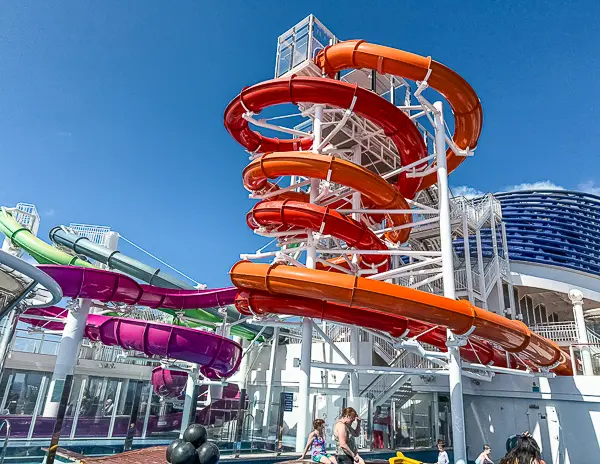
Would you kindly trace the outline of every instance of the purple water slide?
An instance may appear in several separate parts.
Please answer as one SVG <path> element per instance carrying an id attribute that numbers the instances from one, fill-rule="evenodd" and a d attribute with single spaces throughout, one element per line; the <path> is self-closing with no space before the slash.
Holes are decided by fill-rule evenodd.
<path id="1" fill-rule="evenodd" d="M 138 283 L 133 279 L 122 274 L 104 270 L 71 266 L 51 265 L 42 265 L 37 266 L 56 280 L 61 286 L 65 297 L 94 299 L 106 302 L 110 301 L 128 304 L 176 310 L 207 308 L 232 304 L 238 291 L 235 287 L 201 290 L 185 290 L 162 288 Z"/>
<path id="2" fill-rule="evenodd" d="M 124 348 L 144 352 L 147 356 L 157 355 L 161 357 L 177 359 L 200 364 L 204 371 L 216 373 L 218 377 L 225 378 L 234 374 L 238 369 L 242 354 L 242 349 L 239 344 L 231 340 L 209 332 L 166 324 L 109 316 L 90 314 L 87 320 L 84 336 L 93 341 L 98 341 L 109 346 L 120 346 Z M 65 324 L 55 321 L 44 321 L 28 318 L 27 315 L 50 317 L 66 317 L 66 309 L 57 307 L 28 309 L 19 319 L 24 322 L 51 330 L 62 330 Z"/>
<path id="3" fill-rule="evenodd" d="M 99 341 L 106 345 L 141 351 L 150 356 L 155 355 L 196 363 L 203 366 L 203 373 L 216 373 L 220 377 L 229 377 L 238 369 L 242 354 L 241 346 L 231 340 L 212 333 L 167 324 L 89 314 L 84 335 L 94 341 Z M 55 279 L 63 289 L 64 296 L 143 305 L 155 308 L 182 309 L 202 308 L 224 304 L 233 299 L 237 290 L 233 289 L 201 290 L 174 290 L 139 284 L 129 277 L 109 271 L 76 267 L 44 265 L 39 267 Z M 26 322 L 56 330 L 56 325 L 63 326 L 58 322 L 36 321 L 27 318 L 26 314 L 41 315 L 55 317 L 66 317 L 65 309 L 56 307 L 28 310 L 20 319 Z"/>
<path id="4" fill-rule="evenodd" d="M 187 378 L 187 373 L 164 368 L 160 366 L 153 368 L 152 375 L 152 384 L 156 394 L 162 397 L 178 397 L 182 394 L 186 384 Z"/>
<path id="5" fill-rule="evenodd" d="M 152 383 L 156 394 L 160 396 L 169 397 L 179 397 L 183 393 L 186 383 L 188 374 L 184 372 L 168 369 L 158 366 L 153 369 L 152 374 Z M 230 384 L 224 385 L 222 397 L 217 399 L 235 399 L 239 398 L 239 387 L 235 384 Z M 202 385 L 200 391 L 201 395 L 206 393 L 207 389 L 207 385 Z"/>

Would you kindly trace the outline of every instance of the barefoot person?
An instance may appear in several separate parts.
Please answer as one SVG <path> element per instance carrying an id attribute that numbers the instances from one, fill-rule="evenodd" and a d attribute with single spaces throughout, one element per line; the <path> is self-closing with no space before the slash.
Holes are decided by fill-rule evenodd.
<path id="1" fill-rule="evenodd" d="M 343 411 L 340 420 L 335 424 L 334 431 L 334 438 L 336 442 L 337 448 L 336 452 L 337 458 L 339 464 L 349 464 L 353 463 L 364 464 L 364 460 L 360 456 L 354 438 L 360 435 L 360 425 L 361 421 L 355 409 L 347 406 Z M 357 422 L 356 429 L 352 428 L 352 423 Z"/>
<path id="2" fill-rule="evenodd" d="M 300 459 L 304 459 L 310 447 L 312 446 L 312 461 L 316 463 L 329 464 L 337 464 L 336 458 L 326 452 L 326 446 L 324 428 L 325 421 L 321 419 L 316 419 L 313 424 L 313 431 L 309 435 L 307 443 L 303 453 Z"/>

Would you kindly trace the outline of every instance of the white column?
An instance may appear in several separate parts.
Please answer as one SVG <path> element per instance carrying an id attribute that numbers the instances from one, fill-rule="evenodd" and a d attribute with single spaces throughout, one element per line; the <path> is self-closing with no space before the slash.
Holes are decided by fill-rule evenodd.
<path id="1" fill-rule="evenodd" d="M 197 364 L 188 374 L 186 382 L 184 403 L 179 438 L 183 438 L 183 433 L 190 424 L 190 418 L 193 410 L 195 411 L 197 407 L 197 398 L 194 394 L 198 375 Z"/>
<path id="2" fill-rule="evenodd" d="M 514 289 L 512 281 L 512 276 L 510 268 L 510 263 L 508 251 L 507 239 L 506 230 L 506 226 L 503 221 L 501 224 L 502 239 L 502 243 L 504 254 L 505 263 L 507 267 L 507 276 L 509 296 L 510 312 L 512 319 L 516 319 L 517 313 L 517 309 L 515 300 L 514 295 Z"/>
<path id="3" fill-rule="evenodd" d="M 49 389 L 43 413 L 43 417 L 56 417 L 58 410 L 62 390 L 66 376 L 74 373 L 79 350 L 79 346 L 83 338 L 84 331 L 91 304 L 91 300 L 87 299 L 79 299 L 76 304 L 72 305 L 68 312 L 64 329 L 56 358 L 56 362 Z M 56 393 L 53 392 L 56 387 Z"/>
<path id="4" fill-rule="evenodd" d="M 263 435 L 268 437 L 269 418 L 269 412 L 271 409 L 272 397 L 272 393 L 275 371 L 277 350 L 279 338 L 279 327 L 275 327 L 273 333 L 269 363 L 269 372 L 266 380 L 267 380 L 264 410 L 262 428 L 263 426 Z"/>
<path id="5" fill-rule="evenodd" d="M 438 392 L 432 392 L 433 398 L 432 397 L 433 404 L 433 412 L 434 440 L 434 445 L 439 440 L 440 436 L 439 429 L 440 431 L 439 408 L 439 399 Z"/>
<path id="6" fill-rule="evenodd" d="M 497 289 L 498 307 L 501 315 L 505 315 L 505 306 L 503 288 L 500 269 L 500 257 L 497 239 L 496 219 L 492 201 L 490 197 L 491 223 L 491 227 L 492 241 L 493 251 L 495 259 L 496 285 Z"/>
<path id="7" fill-rule="evenodd" d="M 444 296 L 448 298 L 455 299 L 454 273 L 453 260 L 452 234 L 450 218 L 448 178 L 446 158 L 445 128 L 443 114 L 443 107 L 441 102 L 437 102 L 433 104 L 437 111 L 435 115 L 436 130 L 435 131 L 435 149 L 438 168 L 437 172 L 438 180 L 439 214 L 440 238 L 441 242 L 442 264 L 443 282 Z"/>
<path id="8" fill-rule="evenodd" d="M 435 146 L 437 165 L 440 226 L 440 233 L 442 257 L 442 267 L 444 291 L 444 296 L 455 300 L 454 269 L 453 262 L 452 235 L 449 210 L 449 199 L 448 176 L 446 158 L 445 129 L 443 114 L 443 106 L 441 102 L 435 102 L 434 106 L 436 110 L 435 117 Z M 462 385 L 461 364 L 459 349 L 461 341 L 448 329 L 449 378 L 452 413 L 452 420 L 454 459 L 456 464 L 466 464 L 466 450 Z"/>
<path id="9" fill-rule="evenodd" d="M 573 289 L 569 291 L 568 296 L 573 305 L 573 309 L 578 335 L 578 343 L 585 345 L 589 343 L 583 311 L 583 295 L 581 291 L 577 289 Z M 581 346 L 581 353 L 583 364 L 583 375 L 594 375 L 591 354 L 589 350 L 589 346 Z"/>
<path id="10" fill-rule="evenodd" d="M 357 403 L 360 391 L 359 388 L 359 374 L 355 371 L 349 372 L 349 394 L 348 398 L 349 406 L 357 408 L 358 404 Z M 358 365 L 359 361 L 360 329 L 355 326 L 351 329 L 350 338 L 350 360 L 353 364 Z M 353 162 L 357 165 L 361 165 L 361 146 L 356 144 L 353 150 Z M 352 209 L 361 209 L 361 196 L 360 192 L 353 192 L 352 199 Z M 360 222 L 360 213 L 353 213 L 352 215 L 353 219 Z M 358 264 L 359 262 L 359 255 L 353 255 L 353 263 Z"/>
<path id="11" fill-rule="evenodd" d="M 310 379 L 312 355 L 312 319 L 304 317 L 302 327 L 301 362 L 300 368 L 298 406 L 300 413 L 298 423 L 296 441 L 296 452 L 302 452 L 309 432 L 310 412 Z M 318 154 L 318 147 L 322 139 L 322 129 L 323 105 L 316 105 L 315 109 L 313 125 L 313 152 Z M 306 259 L 306 267 L 310 269 L 316 269 L 316 242 L 312 231 L 309 231 L 307 242 Z M 319 191 L 320 180 L 312 178 L 310 185 L 310 202 L 314 203 L 318 195 Z"/>

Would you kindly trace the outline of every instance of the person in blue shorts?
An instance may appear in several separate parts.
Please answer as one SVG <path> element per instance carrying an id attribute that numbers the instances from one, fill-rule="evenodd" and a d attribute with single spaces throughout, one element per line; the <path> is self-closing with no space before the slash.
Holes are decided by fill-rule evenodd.
<path id="1" fill-rule="evenodd" d="M 310 448 L 312 447 L 312 462 L 326 464 L 337 464 L 337 461 L 335 457 L 327 453 L 326 448 L 324 428 L 325 421 L 321 419 L 316 419 L 313 424 L 313 431 L 309 434 L 306 446 L 302 455 L 301 460 L 304 459 Z"/>

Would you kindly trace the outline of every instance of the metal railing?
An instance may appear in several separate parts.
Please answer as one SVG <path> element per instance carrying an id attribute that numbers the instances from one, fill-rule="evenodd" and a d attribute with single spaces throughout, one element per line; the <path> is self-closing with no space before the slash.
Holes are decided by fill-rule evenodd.
<path id="1" fill-rule="evenodd" d="M 331 340 L 337 343 L 350 342 L 352 335 L 352 327 L 332 323 L 328 323 L 327 328 L 325 332 Z M 302 327 L 290 327 L 286 329 L 289 334 L 296 335 L 289 338 L 289 344 L 300 344 L 302 336 Z M 360 330 L 360 341 L 363 342 L 369 341 L 369 336 L 368 332 Z M 321 342 L 323 341 L 319 333 L 313 328 L 313 342 Z"/>
<path id="2" fill-rule="evenodd" d="M 416 354 L 403 350 L 398 350 L 389 342 L 383 338 L 372 335 L 374 348 L 380 355 L 385 354 L 381 357 L 387 362 L 390 367 L 405 368 L 420 368 L 427 369 L 439 367 L 427 359 Z M 375 400 L 388 391 L 398 380 L 398 376 L 386 374 L 380 374 L 375 377 L 371 383 L 361 391 L 360 396 L 364 396 Z M 385 356 L 390 356 L 386 360 Z"/>
<path id="3" fill-rule="evenodd" d="M 593 375 L 595 376 L 600 375 L 600 343 L 589 343 L 585 344 L 579 343 L 572 343 L 569 347 L 571 358 L 572 367 L 574 375 Z M 586 368 L 587 363 L 586 360 L 591 364 L 592 372 L 589 372 Z"/>
<path id="4" fill-rule="evenodd" d="M 401 352 L 395 348 L 389 341 L 382 337 L 372 334 L 373 347 L 376 351 L 388 364 L 394 360 L 398 355 Z"/>
<path id="5" fill-rule="evenodd" d="M 588 342 L 591 344 L 600 346 L 600 335 L 590 329 L 588 327 L 586 331 L 587 333 Z M 597 349 L 595 352 L 598 351 Z"/>
<path id="6" fill-rule="evenodd" d="M 150 358 L 146 361 L 147 356 L 142 352 L 131 350 L 126 350 L 118 346 L 109 346 L 84 340 L 79 349 L 78 359 L 93 360 L 108 363 L 121 363 L 141 365 L 153 365 L 157 362 Z M 12 345 L 11 351 L 44 355 L 57 356 L 60 340 L 56 335 L 49 335 L 37 332 L 30 333 L 27 329 L 17 329 Z M 134 359 L 127 359 L 129 357 Z"/>
<path id="7" fill-rule="evenodd" d="M 492 284 L 496 282 L 498 275 L 496 265 L 498 258 L 499 257 L 495 256 L 491 261 L 487 263 L 484 275 L 485 295 L 482 295 L 487 297 L 488 290 Z"/>
<path id="8" fill-rule="evenodd" d="M 577 326 L 575 321 L 567 321 L 565 322 L 557 322 L 537 324 L 529 326 L 531 330 L 546 338 L 550 339 L 558 343 L 574 343 L 578 342 L 579 338 Z"/>
<path id="9" fill-rule="evenodd" d="M 452 199 L 451 206 L 451 219 L 460 218 L 464 213 L 470 223 L 477 228 L 480 228 L 487 220 L 491 212 L 495 214 L 496 216 L 501 217 L 502 213 L 500 201 L 495 198 L 493 194 L 488 194 L 484 196 L 476 199 L 468 199 L 464 197 L 456 197 Z"/>
<path id="10" fill-rule="evenodd" d="M 5 435 L 3 444 L 2 449 L 0 453 L 0 464 L 3 464 L 5 459 L 11 432 L 11 425 L 8 419 L 2 419 L 0 422 L 0 431 L 1 433 L 2 429 L 6 428 L 6 435 Z"/>

